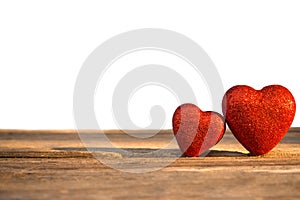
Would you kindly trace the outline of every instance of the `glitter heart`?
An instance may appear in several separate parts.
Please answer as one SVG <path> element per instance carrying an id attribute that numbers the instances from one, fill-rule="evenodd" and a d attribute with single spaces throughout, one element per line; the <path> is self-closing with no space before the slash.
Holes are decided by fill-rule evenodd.
<path id="1" fill-rule="evenodd" d="M 204 152 L 208 150 L 221 140 L 224 134 L 226 126 L 224 118 L 218 113 L 209 111 L 205 112 L 201 111 L 196 105 L 192 104 L 183 104 L 176 109 L 173 115 L 172 123 L 173 127 L 173 131 L 179 146 L 181 150 L 185 156 L 193 157 L 198 156 Z"/>
<path id="2" fill-rule="evenodd" d="M 238 86 L 235 86 L 228 90 L 224 96 L 222 104 L 223 113 L 226 119 L 226 121 L 230 129 L 239 142 L 251 153 L 255 155 L 260 155 L 265 154 L 272 150 L 281 140 L 290 128 L 294 118 L 296 110 L 296 104 L 293 96 L 287 88 L 279 85 L 272 85 L 264 87 L 262 90 L 256 90 L 248 86 L 242 85 Z"/>

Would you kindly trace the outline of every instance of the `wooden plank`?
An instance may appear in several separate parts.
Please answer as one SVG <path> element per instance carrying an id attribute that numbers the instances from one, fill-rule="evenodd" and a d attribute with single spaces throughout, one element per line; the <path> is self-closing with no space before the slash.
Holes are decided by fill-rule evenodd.
<path id="1" fill-rule="evenodd" d="M 214 147 L 207 156 L 194 158 L 180 157 L 180 152 L 176 144 L 158 154 L 152 154 L 151 151 L 164 147 L 173 137 L 172 132 L 168 130 L 161 132 L 149 140 L 144 140 L 133 138 L 118 130 L 111 130 L 105 131 L 112 143 L 118 147 L 134 153 L 130 156 L 121 154 L 113 149 L 104 149 L 100 147 L 95 147 L 94 155 L 89 152 L 85 148 L 75 130 L 0 130 L 0 199 L 147 199 L 212 199 L 300 199 L 300 128 L 292 128 L 279 145 L 268 154 L 263 156 L 249 156 L 247 151 L 238 143 L 231 133 L 227 132 L 221 142 Z M 169 165 L 156 171 L 145 173 L 128 173 L 107 167 L 93 156 L 114 160 L 118 165 L 118 169 L 138 168 L 140 163 L 145 163 L 150 169 L 157 164 L 172 162 Z M 93 130 L 87 130 L 82 133 L 91 136 L 100 132 Z M 135 131 L 139 133 L 148 135 L 149 131 Z M 145 152 L 150 152 L 145 156 Z"/>

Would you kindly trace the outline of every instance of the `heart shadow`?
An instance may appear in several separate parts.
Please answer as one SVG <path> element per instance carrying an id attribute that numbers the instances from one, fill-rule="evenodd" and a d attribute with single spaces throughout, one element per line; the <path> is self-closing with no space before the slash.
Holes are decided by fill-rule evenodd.
<path id="1" fill-rule="evenodd" d="M 212 150 L 205 156 L 208 157 L 248 157 L 251 155 L 248 153 L 243 153 L 238 151 L 234 151 L 220 150 Z"/>

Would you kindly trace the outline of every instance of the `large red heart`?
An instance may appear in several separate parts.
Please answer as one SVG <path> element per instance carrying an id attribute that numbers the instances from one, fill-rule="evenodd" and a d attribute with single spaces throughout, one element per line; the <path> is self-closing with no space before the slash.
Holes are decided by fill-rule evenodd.
<path id="1" fill-rule="evenodd" d="M 218 113 L 209 111 L 205 112 L 201 111 L 196 105 L 192 104 L 183 104 L 176 109 L 173 115 L 172 123 L 173 127 L 173 131 L 179 146 L 181 150 L 185 156 L 193 157 L 198 156 L 204 152 L 208 150 L 213 146 L 220 141 L 224 134 L 226 126 L 224 118 Z"/>
<path id="2" fill-rule="evenodd" d="M 224 96 L 222 104 L 223 113 L 226 119 L 226 121 L 230 129 L 239 142 L 251 153 L 256 155 L 260 155 L 268 153 L 271 150 L 278 144 L 287 132 L 293 121 L 296 109 L 296 104 L 293 96 L 289 90 L 282 86 L 278 85 L 272 85 L 264 87 L 262 90 L 256 90 L 248 86 L 241 85 L 239 86 L 235 86 L 228 90 Z"/>

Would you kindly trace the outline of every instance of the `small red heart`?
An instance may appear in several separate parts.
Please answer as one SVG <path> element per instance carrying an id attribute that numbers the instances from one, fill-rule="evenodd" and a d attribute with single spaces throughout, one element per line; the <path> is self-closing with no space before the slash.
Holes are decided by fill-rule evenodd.
<path id="1" fill-rule="evenodd" d="M 224 134 L 226 126 L 224 118 L 218 113 L 210 111 L 206 112 L 201 111 L 196 105 L 192 104 L 183 104 L 176 109 L 173 115 L 172 123 L 173 127 L 173 131 L 179 146 L 181 150 L 185 156 L 193 157 L 198 156 L 209 149 L 220 141 Z"/>
<path id="2" fill-rule="evenodd" d="M 282 86 L 278 85 L 272 85 L 264 87 L 262 90 L 256 90 L 248 86 L 242 85 L 238 86 L 234 86 L 225 93 L 222 104 L 223 113 L 226 119 L 226 121 L 230 129 L 239 142 L 251 153 L 256 155 L 260 155 L 268 153 L 271 150 L 278 144 L 287 132 L 293 121 L 296 109 L 296 104 L 293 96 L 289 90 Z"/>

